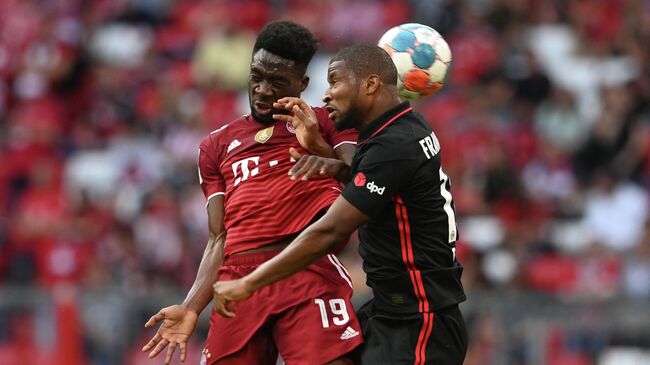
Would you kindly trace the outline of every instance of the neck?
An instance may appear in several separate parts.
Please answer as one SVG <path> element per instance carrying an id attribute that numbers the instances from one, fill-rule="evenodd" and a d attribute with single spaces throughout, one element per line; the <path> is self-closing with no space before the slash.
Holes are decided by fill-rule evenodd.
<path id="1" fill-rule="evenodd" d="M 392 108 L 401 103 L 398 95 L 390 93 L 382 93 L 376 97 L 371 106 L 368 112 L 363 120 L 360 124 L 359 131 L 364 130 L 374 121 L 383 114 Z"/>

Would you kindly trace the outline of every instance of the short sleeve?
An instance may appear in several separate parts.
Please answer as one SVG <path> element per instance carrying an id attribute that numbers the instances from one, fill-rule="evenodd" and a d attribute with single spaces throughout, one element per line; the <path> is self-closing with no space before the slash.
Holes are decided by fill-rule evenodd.
<path id="1" fill-rule="evenodd" d="M 324 137 L 328 144 L 335 148 L 344 143 L 356 144 L 358 137 L 357 131 L 353 128 L 340 131 L 336 130 L 334 123 L 330 118 L 329 120 L 327 109 L 323 108 L 314 108 L 320 127 L 323 132 Z"/>
<path id="2" fill-rule="evenodd" d="M 212 144 L 209 137 L 207 137 L 202 142 L 199 149 L 198 165 L 199 181 L 204 194 L 207 200 L 216 195 L 225 194 L 225 184 L 224 179 L 219 170 L 218 165 Z"/>
<path id="3" fill-rule="evenodd" d="M 366 151 L 361 159 L 351 182 L 347 184 L 342 194 L 344 198 L 358 209 L 371 217 L 379 213 L 387 203 L 393 200 L 411 179 L 415 172 L 418 163 L 415 157 L 410 157 L 384 146 L 373 146 Z"/>

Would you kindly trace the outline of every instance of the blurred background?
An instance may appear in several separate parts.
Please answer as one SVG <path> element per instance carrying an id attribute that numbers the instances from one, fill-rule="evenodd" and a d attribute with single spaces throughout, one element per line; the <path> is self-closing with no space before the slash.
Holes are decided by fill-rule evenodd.
<path id="1" fill-rule="evenodd" d="M 305 98 L 318 106 L 325 87 L 326 64 L 339 48 L 357 42 L 376 42 L 386 29 L 401 23 L 420 22 L 436 28 L 451 45 L 454 58 L 449 82 L 436 96 L 412 104 L 429 119 L 441 143 L 445 170 L 452 179 L 460 232 L 458 254 L 465 267 L 463 281 L 470 299 L 462 306 L 471 334 L 466 365 L 637 365 L 650 363 L 650 229 L 648 188 L 650 181 L 650 1 L 646 0 L 265 0 L 1 0 L 0 5 L 0 364 L 123 365 L 160 364 L 162 359 L 151 361 L 138 351 L 154 332 L 143 330 L 145 320 L 163 306 L 181 302 L 194 278 L 207 237 L 207 214 L 196 174 L 197 146 L 204 135 L 249 110 L 245 89 L 252 45 L 257 31 L 269 20 L 288 19 L 304 24 L 318 35 L 322 46 L 309 71 L 312 80 Z M 355 305 L 368 298 L 354 238 L 342 256 L 355 279 Z M 206 312 L 191 343 L 188 363 L 197 364 L 207 329 Z"/>

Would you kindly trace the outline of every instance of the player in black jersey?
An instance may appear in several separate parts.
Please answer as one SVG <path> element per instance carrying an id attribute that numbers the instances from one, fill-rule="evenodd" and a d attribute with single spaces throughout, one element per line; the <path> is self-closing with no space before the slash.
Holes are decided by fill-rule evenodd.
<path id="1" fill-rule="evenodd" d="M 466 299 L 460 280 L 462 268 L 455 258 L 457 231 L 449 179 L 441 168 L 440 145 L 429 124 L 406 103 L 400 102 L 396 86 L 397 72 L 389 56 L 381 48 L 371 45 L 358 45 L 341 50 L 330 62 L 328 72 L 329 87 L 323 99 L 338 128 L 356 127 L 359 131 L 358 148 L 349 171 L 350 181 L 340 196 L 323 217 L 302 233 L 280 254 L 265 263 L 248 276 L 236 281 L 218 282 L 215 286 L 215 309 L 224 315 L 234 316 L 229 302 L 245 299 L 255 290 L 296 272 L 327 253 L 358 228 L 361 254 L 368 284 L 373 290 L 374 298 L 359 310 L 365 341 L 359 355 L 361 364 L 418 364 L 461 365 L 467 349 L 467 337 L 464 321 L 457 304 Z M 309 178 L 314 173 L 342 176 L 346 167 L 337 161 L 313 157 L 293 167 L 293 177 Z M 299 112 L 293 118 L 314 118 Z"/>

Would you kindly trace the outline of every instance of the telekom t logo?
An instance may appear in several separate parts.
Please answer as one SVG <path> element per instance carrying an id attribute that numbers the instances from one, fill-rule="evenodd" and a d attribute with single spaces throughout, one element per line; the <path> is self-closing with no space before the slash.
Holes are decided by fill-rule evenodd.
<path id="1" fill-rule="evenodd" d="M 238 161 L 232 164 L 233 173 L 235 178 L 234 185 L 235 186 L 253 176 L 257 175 L 259 172 L 259 156 L 253 156 L 255 157 L 246 158 Z M 249 162 L 252 162 L 252 170 L 249 166 Z M 239 172 L 239 171 L 241 171 L 241 177 Z"/>

